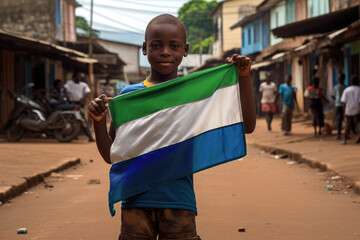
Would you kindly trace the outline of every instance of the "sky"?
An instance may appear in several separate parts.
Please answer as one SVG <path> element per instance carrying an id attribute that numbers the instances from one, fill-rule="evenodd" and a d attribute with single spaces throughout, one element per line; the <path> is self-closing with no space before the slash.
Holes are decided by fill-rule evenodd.
<path id="1" fill-rule="evenodd" d="M 110 31 L 125 30 L 139 33 L 143 33 L 149 21 L 156 16 L 163 13 L 171 14 L 177 17 L 177 12 L 183 4 L 190 0 L 156 0 L 152 1 L 146 0 L 93 0 L 93 29 L 100 30 Z M 82 16 L 90 22 L 90 10 L 91 0 L 77 0 L 77 2 L 83 6 L 76 8 L 76 16 Z"/>

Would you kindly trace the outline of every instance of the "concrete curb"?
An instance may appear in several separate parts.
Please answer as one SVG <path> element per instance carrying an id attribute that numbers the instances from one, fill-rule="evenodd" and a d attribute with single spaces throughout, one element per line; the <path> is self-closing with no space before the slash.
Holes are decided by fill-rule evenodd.
<path id="1" fill-rule="evenodd" d="M 304 163 L 313 168 L 317 168 L 321 171 L 330 171 L 335 174 L 337 175 L 341 175 L 327 166 L 328 165 L 309 159 L 304 157 L 299 153 L 297 153 L 286 150 L 279 148 L 262 145 L 253 143 L 249 143 L 252 145 L 266 152 L 273 154 L 281 155 L 285 155 L 290 159 L 297 162 L 302 163 Z M 355 181 L 347 177 L 342 175 L 349 183 L 351 183 L 353 189 L 355 193 L 360 195 L 360 181 Z"/>
<path id="2" fill-rule="evenodd" d="M 44 178 L 48 177 L 52 172 L 58 172 L 69 168 L 80 163 L 80 158 L 65 158 L 59 165 L 52 168 L 42 173 L 37 174 L 29 177 L 23 177 L 24 179 L 20 184 L 14 185 L 10 187 L 6 187 L 0 190 L 0 202 L 4 203 L 13 198 L 22 194 L 22 193 L 44 181 Z"/>

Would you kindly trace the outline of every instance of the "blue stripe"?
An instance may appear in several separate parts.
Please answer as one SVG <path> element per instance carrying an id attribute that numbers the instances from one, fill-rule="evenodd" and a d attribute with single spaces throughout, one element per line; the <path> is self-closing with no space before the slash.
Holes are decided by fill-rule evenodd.
<path id="1" fill-rule="evenodd" d="M 110 170 L 110 180 L 109 203 L 110 211 L 113 217 L 115 215 L 114 204 L 137 194 L 139 194 L 152 188 L 168 182 L 226 162 L 240 158 L 246 155 L 246 147 L 244 127 L 243 122 L 212 130 L 187 140 L 137 157 L 126 161 L 117 163 L 112 166 Z"/>

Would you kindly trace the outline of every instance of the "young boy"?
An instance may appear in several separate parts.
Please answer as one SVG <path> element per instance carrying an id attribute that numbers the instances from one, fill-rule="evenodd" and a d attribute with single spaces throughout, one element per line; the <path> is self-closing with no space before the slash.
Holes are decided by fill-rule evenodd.
<path id="1" fill-rule="evenodd" d="M 125 200 L 122 203 L 121 219 L 122 219 L 121 233 L 119 239 L 158 239 L 181 239 L 185 240 L 200 239 L 196 232 L 195 217 L 197 210 L 194 190 L 193 185 L 193 176 L 191 175 L 160 186 Z M 150 86 L 177 78 L 177 73 L 178 67 L 184 57 L 188 54 L 189 46 L 186 42 L 186 33 L 184 24 L 178 19 L 171 15 L 164 14 L 154 18 L 147 26 L 145 34 L 145 41 L 143 44 L 143 54 L 146 55 L 151 66 L 151 72 L 148 78 L 144 82 L 126 87 L 120 94 L 126 93 L 145 88 Z M 93 118 L 97 145 L 100 153 L 106 162 L 110 164 L 110 148 L 115 137 L 115 132 L 112 123 L 107 133 L 105 115 L 108 103 L 107 97 L 103 94 L 92 101 L 89 105 L 89 111 Z M 239 66 L 240 90 L 245 130 L 246 133 L 251 133 L 255 127 L 255 110 L 251 88 L 251 83 L 249 75 L 251 63 L 249 59 L 235 54 L 232 58 L 228 58 L 227 62 L 235 62 Z"/>
<path id="2" fill-rule="evenodd" d="M 291 75 L 287 75 L 285 79 L 285 83 L 281 84 L 279 88 L 279 94 L 281 95 L 282 99 L 282 131 L 284 135 L 291 135 L 292 115 L 295 103 L 297 105 L 296 95 L 296 91 L 294 87 L 292 85 L 291 87 L 291 82 L 292 78 Z"/>

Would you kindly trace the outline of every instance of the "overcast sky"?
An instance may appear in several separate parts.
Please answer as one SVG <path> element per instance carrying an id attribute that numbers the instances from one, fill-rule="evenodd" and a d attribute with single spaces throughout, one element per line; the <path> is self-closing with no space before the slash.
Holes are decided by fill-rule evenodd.
<path id="1" fill-rule="evenodd" d="M 178 9 L 185 3 L 190 0 L 156 0 L 152 1 L 146 0 L 93 0 L 94 4 L 93 11 L 93 28 L 99 30 L 115 31 L 120 30 L 126 30 L 143 33 L 149 21 L 154 17 L 160 14 L 165 13 L 171 14 L 177 16 Z M 76 8 L 76 15 L 85 17 L 90 24 L 90 6 L 91 0 L 76 0 L 83 6 Z"/>

